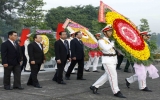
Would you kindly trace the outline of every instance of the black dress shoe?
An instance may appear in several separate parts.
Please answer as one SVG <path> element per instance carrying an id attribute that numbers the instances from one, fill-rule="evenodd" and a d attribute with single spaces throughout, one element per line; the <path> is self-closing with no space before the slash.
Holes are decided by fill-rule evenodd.
<path id="1" fill-rule="evenodd" d="M 39 70 L 41 71 L 45 71 L 44 68 L 43 70 Z"/>
<path id="2" fill-rule="evenodd" d="M 102 65 L 101 70 L 104 70 L 104 67 Z"/>
<path id="3" fill-rule="evenodd" d="M 65 77 L 66 80 L 70 80 L 70 78 L 69 77 Z"/>
<path id="4" fill-rule="evenodd" d="M 32 72 L 29 70 L 24 70 L 24 72 Z"/>
<path id="5" fill-rule="evenodd" d="M 14 90 L 10 87 L 4 87 L 5 90 Z"/>
<path id="6" fill-rule="evenodd" d="M 142 91 L 151 92 L 153 91 L 151 90 L 149 90 L 148 87 L 144 87 L 146 88 L 142 89 Z"/>
<path id="7" fill-rule="evenodd" d="M 91 72 L 95 72 L 99 73 L 99 71 L 96 70 L 94 71 Z"/>
<path id="8" fill-rule="evenodd" d="M 130 83 L 126 80 L 128 79 L 125 79 L 126 83 L 126 85 L 129 89 L 130 87 Z"/>
<path id="9" fill-rule="evenodd" d="M 81 78 L 77 78 L 77 80 L 85 80 L 87 79 Z"/>
<path id="10" fill-rule="evenodd" d="M 57 79 L 54 79 L 53 77 L 52 81 L 56 81 L 57 83 Z"/>
<path id="11" fill-rule="evenodd" d="M 113 95 L 120 98 L 125 98 L 127 97 L 123 96 L 123 94 L 119 91 L 115 94 Z"/>
<path id="12" fill-rule="evenodd" d="M 129 70 L 124 70 L 124 72 L 128 73 L 132 73 L 128 71 Z"/>
<path id="13" fill-rule="evenodd" d="M 75 70 L 78 70 L 78 68 L 75 68 Z"/>
<path id="14" fill-rule="evenodd" d="M 33 86 L 36 88 L 43 88 L 39 85 L 35 85 L 37 86 Z"/>
<path id="15" fill-rule="evenodd" d="M 28 83 L 27 84 L 28 86 L 32 86 L 34 84 Z"/>
<path id="16" fill-rule="evenodd" d="M 23 87 L 13 87 L 13 89 L 25 90 L 24 89 Z"/>
<path id="17" fill-rule="evenodd" d="M 89 72 L 90 72 L 89 69 L 84 71 Z"/>
<path id="18" fill-rule="evenodd" d="M 66 85 L 67 84 L 63 81 L 57 83 L 60 84 Z"/>
<path id="19" fill-rule="evenodd" d="M 121 68 L 116 68 L 117 70 L 121 70 Z"/>
<path id="20" fill-rule="evenodd" d="M 94 86 L 90 86 L 90 88 L 93 92 L 93 94 L 98 94 L 97 90 L 98 92 L 98 90 L 99 89 Z"/>

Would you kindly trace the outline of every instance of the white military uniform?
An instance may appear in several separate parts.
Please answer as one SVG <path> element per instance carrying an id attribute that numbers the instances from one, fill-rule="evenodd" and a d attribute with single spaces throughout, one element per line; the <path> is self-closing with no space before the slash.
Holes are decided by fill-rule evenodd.
<path id="1" fill-rule="evenodd" d="M 30 68 L 29 59 L 28 50 L 28 46 L 30 42 L 29 39 L 26 39 L 24 43 L 25 49 L 25 54 L 27 61 L 25 70 L 30 71 L 31 69 Z"/>
<path id="2" fill-rule="evenodd" d="M 118 86 L 118 82 L 116 68 L 117 61 L 117 57 L 116 55 L 114 56 L 104 56 L 103 54 L 102 59 L 102 63 L 104 67 L 105 71 L 105 73 L 91 86 L 96 86 L 94 87 L 98 88 L 104 84 L 105 82 L 109 80 L 111 88 L 113 92 L 113 94 L 116 94 L 119 90 L 120 92 L 120 90 Z M 110 42 L 108 38 L 106 37 L 104 37 L 104 38 L 98 41 L 99 45 L 100 48 L 104 55 L 105 54 L 116 54 L 115 50 L 113 49 L 114 45 L 114 42 Z"/>
<path id="3" fill-rule="evenodd" d="M 97 53 L 96 51 L 93 58 L 90 54 L 89 56 L 89 60 L 85 66 L 85 70 L 89 70 L 89 68 L 91 65 L 91 63 L 93 63 L 93 67 L 92 71 L 97 71 L 98 64 L 99 58 L 98 54 Z"/>
<path id="4" fill-rule="evenodd" d="M 138 77 L 135 73 L 134 75 L 128 78 L 125 79 L 130 83 L 130 84 L 135 82 L 138 81 L 139 87 L 140 90 L 144 89 L 146 86 L 146 80 L 138 80 Z M 147 74 L 147 71 L 146 72 Z"/>
<path id="5" fill-rule="evenodd" d="M 69 65 L 70 67 L 71 61 L 67 61 L 66 65 L 65 66 L 64 71 L 67 72 Z M 67 39 L 69 46 L 70 48 L 70 41 L 74 38 L 70 37 L 71 38 Z M 72 73 L 75 73 L 75 70 L 73 68 Z M 71 56 L 71 52 L 70 50 L 70 54 Z"/>

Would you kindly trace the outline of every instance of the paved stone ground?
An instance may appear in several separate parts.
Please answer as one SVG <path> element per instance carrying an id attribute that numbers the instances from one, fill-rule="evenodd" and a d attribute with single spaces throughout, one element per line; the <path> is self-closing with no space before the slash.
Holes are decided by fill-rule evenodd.
<path id="1" fill-rule="evenodd" d="M 29 73 L 23 73 L 22 78 L 22 86 L 26 89 L 22 90 L 13 90 L 7 91 L 3 89 L 3 83 L 2 85 L 3 80 L 4 79 L 0 78 L 0 100 L 160 100 L 160 78 L 152 80 L 153 79 L 147 78 L 147 86 L 154 91 L 150 93 L 141 91 L 138 89 L 138 82 L 131 84 L 131 88 L 129 89 L 126 87 L 125 82 L 125 78 L 130 76 L 134 74 L 132 73 L 126 73 L 122 70 L 116 71 L 118 72 L 118 76 L 119 86 L 122 92 L 127 98 L 125 99 L 118 98 L 113 96 L 111 89 L 109 85 L 109 82 L 107 82 L 101 87 L 100 88 L 98 92 L 101 93 L 96 95 L 92 93 L 93 92 L 89 89 L 90 85 L 94 83 L 104 72 L 104 71 L 100 70 L 100 73 L 88 72 L 84 72 L 84 78 L 88 79 L 83 81 L 79 80 L 76 80 L 76 75 L 71 75 L 71 80 L 66 80 L 64 81 L 68 84 L 66 85 L 60 85 L 55 82 L 54 82 L 51 80 L 54 74 L 55 73 L 53 69 L 47 69 L 49 70 L 45 72 L 41 72 L 38 76 L 40 83 L 43 88 L 39 89 L 29 86 L 26 85 L 29 75 Z M 156 65 L 159 70 L 160 70 L 160 69 L 159 65 Z"/>

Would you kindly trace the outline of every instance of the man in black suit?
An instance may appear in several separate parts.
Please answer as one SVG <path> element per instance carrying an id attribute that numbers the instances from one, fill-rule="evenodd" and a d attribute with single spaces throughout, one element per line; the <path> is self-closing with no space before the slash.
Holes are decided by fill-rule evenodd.
<path id="1" fill-rule="evenodd" d="M 63 80 L 63 74 L 64 68 L 66 64 L 67 59 L 71 60 L 70 59 L 69 46 L 67 39 L 66 41 L 67 35 L 65 31 L 63 31 L 59 33 L 60 37 L 60 38 L 59 40 L 55 42 L 54 47 L 55 45 L 55 59 L 57 63 L 57 69 L 55 74 L 52 80 L 57 82 L 59 84 L 66 84 Z"/>
<path id="2" fill-rule="evenodd" d="M 41 35 L 36 34 L 33 36 L 34 42 L 30 43 L 28 46 L 29 61 L 31 68 L 31 72 L 27 85 L 32 85 L 37 88 L 42 88 L 39 83 L 37 77 L 38 73 L 40 69 L 41 64 L 44 62 L 45 62 L 44 54 L 43 51 L 43 47 L 41 43 L 39 43 L 43 40 L 42 39 Z"/>
<path id="3" fill-rule="evenodd" d="M 80 39 L 82 38 L 82 33 L 79 31 L 75 33 L 75 37 L 77 38 L 72 39 L 71 42 L 70 46 L 71 50 L 71 57 L 72 59 L 71 64 L 68 69 L 66 73 L 66 80 L 70 80 L 70 75 L 73 69 L 77 62 L 78 64 L 78 69 L 77 76 L 77 80 L 86 80 L 84 79 L 83 78 L 84 61 L 84 48 L 83 43 Z"/>
<path id="4" fill-rule="evenodd" d="M 21 60 L 22 56 L 21 58 L 20 48 L 19 45 L 15 42 L 17 38 L 17 32 L 13 31 L 9 31 L 11 32 L 8 32 L 8 40 L 3 43 L 2 42 L 1 49 L 2 64 L 4 67 L 4 77 L 3 81 L 4 85 L 4 89 L 8 90 L 12 90 L 10 83 L 11 72 L 13 71 L 14 76 L 14 80 L 13 87 L 15 89 L 21 89 L 19 90 L 25 89 L 21 87 L 21 69 L 20 65 L 22 58 Z"/>

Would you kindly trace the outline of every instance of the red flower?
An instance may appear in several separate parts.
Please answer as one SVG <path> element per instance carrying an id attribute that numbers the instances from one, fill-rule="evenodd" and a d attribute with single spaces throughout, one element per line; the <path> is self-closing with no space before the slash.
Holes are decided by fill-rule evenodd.
<path id="1" fill-rule="evenodd" d="M 118 36 L 119 37 L 127 44 L 125 45 L 129 45 L 132 49 L 137 50 L 143 50 L 145 45 L 144 44 L 143 40 L 140 36 L 138 31 L 127 22 L 125 20 L 119 19 L 115 19 L 113 25 L 113 27 L 116 32 Z"/>

